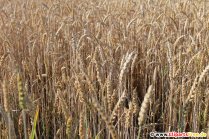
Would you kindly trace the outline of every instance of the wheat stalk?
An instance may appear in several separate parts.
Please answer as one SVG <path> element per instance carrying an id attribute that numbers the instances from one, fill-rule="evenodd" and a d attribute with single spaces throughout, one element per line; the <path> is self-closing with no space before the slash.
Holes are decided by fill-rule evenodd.
<path id="1" fill-rule="evenodd" d="M 117 133 L 114 128 L 114 127 L 110 121 L 109 121 L 107 116 L 103 110 L 103 109 L 99 104 L 93 97 L 92 99 L 92 103 L 95 109 L 97 110 L 101 117 L 105 122 L 111 134 L 113 139 L 119 139 Z"/>
<path id="2" fill-rule="evenodd" d="M 2 86 L 3 90 L 4 102 L 4 107 L 5 111 L 7 114 L 8 123 L 9 139 L 16 139 L 16 135 L 15 133 L 14 126 L 13 122 L 11 118 L 11 113 L 10 113 L 11 111 L 9 95 L 7 90 L 8 90 L 7 84 L 8 86 L 8 84 L 4 78 Z"/>

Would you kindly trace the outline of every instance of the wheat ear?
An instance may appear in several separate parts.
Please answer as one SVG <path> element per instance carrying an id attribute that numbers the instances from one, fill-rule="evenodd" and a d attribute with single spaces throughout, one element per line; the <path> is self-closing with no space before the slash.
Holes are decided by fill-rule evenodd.
<path id="1" fill-rule="evenodd" d="M 209 70 L 209 65 L 207 65 L 200 75 L 198 82 L 199 85 L 202 81 L 204 77 L 205 77 Z"/>
<path id="2" fill-rule="evenodd" d="M 138 137 L 140 136 L 142 126 L 145 119 L 145 117 L 149 104 L 150 99 L 151 99 L 153 87 L 154 86 L 150 85 L 144 98 L 143 102 L 142 102 L 139 114 L 138 121 L 139 128 Z"/>
<path id="3" fill-rule="evenodd" d="M 133 104 L 131 101 L 129 104 L 129 109 L 127 111 L 125 118 L 125 127 L 128 128 L 131 126 L 131 122 L 133 110 Z"/>
<path id="4" fill-rule="evenodd" d="M 2 57 L 1 55 L 0 62 L 0 68 L 3 64 L 3 63 L 8 55 L 8 53 L 4 54 Z"/>
<path id="5" fill-rule="evenodd" d="M 137 92 L 135 87 L 135 89 L 134 88 L 132 98 L 133 102 L 133 114 L 136 114 L 134 115 L 138 114 L 139 110 L 139 106 L 137 98 L 138 98 Z"/>
<path id="6" fill-rule="evenodd" d="M 192 102 L 194 98 L 195 94 L 195 89 L 197 88 L 198 84 L 198 82 L 199 76 L 196 76 L 196 77 L 191 88 L 188 96 L 183 107 L 184 112 L 184 116 L 185 116 L 188 110 L 190 102 Z"/>
<path id="7" fill-rule="evenodd" d="M 72 119 L 71 115 L 67 120 L 66 127 L 66 134 L 68 139 L 70 139 L 71 133 Z"/>
<path id="8" fill-rule="evenodd" d="M 84 125 L 85 127 L 84 117 L 85 119 L 84 115 L 84 111 L 83 109 L 80 115 L 79 122 L 79 135 L 80 139 L 85 139 L 85 130 Z"/>
<path id="9" fill-rule="evenodd" d="M 110 120 L 113 124 L 115 120 L 116 119 L 118 110 L 123 106 L 121 105 L 125 102 L 126 96 L 126 91 L 124 90 L 122 95 L 115 106 L 110 117 Z"/>
<path id="10" fill-rule="evenodd" d="M 23 121 L 24 127 L 24 138 L 26 139 L 28 138 L 27 135 L 26 119 L 26 114 L 25 110 L 26 108 L 25 99 L 25 95 L 23 91 L 23 85 L 22 78 L 20 74 L 20 72 L 18 72 L 17 75 L 17 83 L 18 91 L 19 101 L 19 105 L 22 110 Z"/>

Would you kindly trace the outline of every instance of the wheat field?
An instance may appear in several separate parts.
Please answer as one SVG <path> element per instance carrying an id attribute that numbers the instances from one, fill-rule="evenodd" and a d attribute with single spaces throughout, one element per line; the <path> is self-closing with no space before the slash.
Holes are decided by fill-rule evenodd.
<path id="1" fill-rule="evenodd" d="M 151 138 L 149 132 L 201 132 L 208 133 L 209 139 L 209 2 L 202 0 L 114 0 L 0 0 L 0 139 L 132 139 L 146 139 Z"/>

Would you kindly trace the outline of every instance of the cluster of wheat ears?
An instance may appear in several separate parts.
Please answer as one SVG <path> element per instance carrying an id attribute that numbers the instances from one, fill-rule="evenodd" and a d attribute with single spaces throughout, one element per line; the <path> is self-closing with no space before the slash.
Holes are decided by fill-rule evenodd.
<path id="1" fill-rule="evenodd" d="M 85 0 L 0 0 L 0 122 L 0 139 L 30 138 L 41 139 L 126 139 L 149 138 L 149 133 L 154 131 L 165 132 L 173 131 L 180 132 L 203 132 L 208 133 L 209 121 L 209 12 L 209 2 L 201 0 Z"/>

